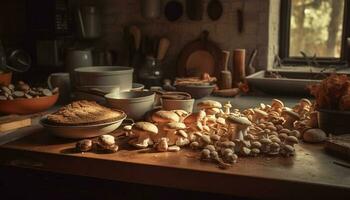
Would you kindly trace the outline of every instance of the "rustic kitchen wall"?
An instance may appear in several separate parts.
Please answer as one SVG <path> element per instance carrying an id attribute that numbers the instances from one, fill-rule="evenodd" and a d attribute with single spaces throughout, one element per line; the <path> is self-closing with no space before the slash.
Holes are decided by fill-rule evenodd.
<path id="1" fill-rule="evenodd" d="M 273 58 L 273 50 L 277 53 L 277 48 L 276 44 L 278 33 L 278 14 L 279 0 L 221 0 L 224 9 L 222 17 L 217 21 L 210 20 L 204 11 L 203 21 L 190 21 L 185 13 L 178 21 L 170 22 L 164 17 L 163 12 L 160 18 L 155 20 L 150 20 L 144 19 L 141 15 L 140 0 L 125 0 L 121 1 L 113 0 L 107 0 L 95 1 L 81 0 L 81 4 L 98 3 L 102 10 L 103 28 L 104 36 L 102 40 L 104 45 L 110 48 L 120 49 L 122 42 L 122 35 L 124 26 L 135 24 L 141 28 L 143 34 L 147 34 L 153 36 L 167 36 L 171 42 L 171 47 L 166 57 L 168 75 L 174 73 L 175 69 L 177 58 L 182 48 L 189 42 L 197 38 L 201 31 L 206 30 L 210 31 L 210 38 L 218 44 L 223 49 L 231 51 L 236 48 L 246 48 L 249 55 L 256 47 L 259 51 L 255 65 L 260 69 L 266 68 L 266 66 L 271 65 Z M 237 18 L 236 11 L 243 6 L 243 2 L 245 2 L 244 8 L 244 31 L 240 34 L 237 27 Z M 204 6 L 205 10 L 209 0 L 204 0 L 205 4 Z M 269 19 L 270 13 L 273 13 L 274 19 Z M 163 0 L 163 6 L 168 0 Z M 180 1 L 185 5 L 185 0 Z"/>
<path id="2" fill-rule="evenodd" d="M 26 17 L 26 12 L 25 8 L 26 5 L 24 0 L 5 0 L 7 1 L 2 1 L 0 5 L 0 40 L 2 40 L 4 44 L 5 45 L 10 46 L 14 46 L 23 44 L 25 39 L 26 27 L 25 21 Z"/>
<path id="3" fill-rule="evenodd" d="M 272 66 L 274 55 L 278 52 L 279 12 L 280 0 L 220 0 L 223 4 L 223 16 L 217 21 L 213 21 L 209 19 L 206 13 L 206 6 L 210 0 L 204 0 L 204 11 L 203 20 L 199 21 L 190 21 L 185 13 L 178 21 L 170 22 L 164 17 L 163 12 L 160 18 L 155 20 L 150 20 L 144 19 L 141 15 L 140 0 L 76 0 L 83 4 L 90 4 L 97 5 L 101 10 L 103 26 L 103 38 L 97 43 L 101 46 L 121 51 L 123 27 L 135 24 L 141 28 L 143 34 L 154 36 L 165 36 L 170 39 L 171 45 L 165 61 L 169 70 L 166 71 L 168 75 L 174 75 L 177 58 L 182 48 L 189 42 L 197 38 L 201 31 L 206 30 L 210 31 L 210 38 L 218 44 L 223 49 L 231 51 L 236 48 L 243 48 L 247 49 L 248 56 L 256 47 L 259 51 L 255 65 L 260 69 L 264 69 Z M 1 4 L 0 9 L 2 14 L 0 20 L 0 37 L 8 43 L 22 43 L 26 33 L 25 20 L 25 0 L 17 0 L 13 1 L 7 0 L 6 3 Z M 244 1 L 244 29 L 242 34 L 238 33 L 236 10 L 242 7 Z M 170 0 L 161 0 L 163 5 Z M 11 16 L 11 21 L 8 16 L 12 13 L 16 14 Z M 178 0 L 182 2 L 185 7 L 185 0 Z M 232 62 L 229 63 L 231 68 Z"/>

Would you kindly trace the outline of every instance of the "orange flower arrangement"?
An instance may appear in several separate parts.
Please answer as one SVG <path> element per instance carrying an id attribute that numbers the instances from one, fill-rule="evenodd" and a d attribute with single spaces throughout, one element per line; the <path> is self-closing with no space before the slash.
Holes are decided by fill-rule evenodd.
<path id="1" fill-rule="evenodd" d="M 320 84 L 312 85 L 309 88 L 311 94 L 315 96 L 316 100 L 316 108 L 326 109 L 345 110 L 350 110 L 350 82 L 349 78 L 345 75 L 332 74 L 321 82 Z"/>

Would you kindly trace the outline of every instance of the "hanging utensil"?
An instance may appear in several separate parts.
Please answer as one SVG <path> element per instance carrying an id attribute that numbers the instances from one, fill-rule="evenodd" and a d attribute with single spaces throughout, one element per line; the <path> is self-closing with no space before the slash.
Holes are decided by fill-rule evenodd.
<path id="1" fill-rule="evenodd" d="M 153 38 L 152 47 L 152 57 L 156 58 L 157 56 L 157 54 L 159 46 L 159 41 L 160 41 L 159 37 L 155 37 Z"/>
<path id="2" fill-rule="evenodd" d="M 141 43 L 141 30 L 136 26 L 134 25 L 129 28 L 129 31 L 132 37 L 134 42 L 133 43 L 133 52 L 131 65 L 133 68 L 137 68 L 140 61 L 142 57 L 140 49 Z"/>
<path id="3" fill-rule="evenodd" d="M 244 49 L 235 49 L 233 52 L 233 87 L 238 87 L 239 83 L 244 81 L 245 79 L 245 64 L 246 50 Z"/>
<path id="4" fill-rule="evenodd" d="M 202 20 L 203 16 L 204 7 L 204 3 L 203 0 L 186 0 L 186 11 L 187 15 L 190 20 L 198 21 Z"/>
<path id="5" fill-rule="evenodd" d="M 247 75 L 249 75 L 255 73 L 256 70 L 254 66 L 253 65 L 255 59 L 258 52 L 257 48 L 256 50 L 255 48 L 251 55 L 249 59 L 248 64 L 246 68 Z"/>
<path id="6" fill-rule="evenodd" d="M 163 60 L 169 48 L 170 44 L 170 43 L 169 39 L 168 39 L 164 37 L 160 39 L 158 48 L 157 57 L 158 60 L 161 61 Z"/>
<path id="7" fill-rule="evenodd" d="M 30 56 L 26 51 L 19 49 L 13 49 L 15 50 L 10 50 L 8 56 L 8 69 L 9 69 L 16 72 L 24 72 L 28 71 L 31 66 L 32 61 Z"/>
<path id="8" fill-rule="evenodd" d="M 100 14 L 99 9 L 94 6 L 83 6 L 77 10 L 78 19 L 80 35 L 83 39 L 95 39 L 100 37 L 101 35 L 101 23 Z"/>
<path id="9" fill-rule="evenodd" d="M 242 2 L 242 4 L 241 8 L 237 9 L 236 14 L 237 12 L 237 24 L 238 28 L 237 26 L 238 33 L 242 34 L 241 33 L 244 31 L 244 14 L 245 2 L 246 1 L 242 0 L 241 4 Z"/>
<path id="10" fill-rule="evenodd" d="M 9 71 L 19 72 L 23 72 L 28 71 L 31 65 L 31 58 L 29 54 L 23 50 L 18 49 L 12 50 L 9 51 L 8 60 L 6 58 L 6 53 L 4 49 L 1 40 L 0 43 L 0 69 L 11 70 Z"/>
<path id="11" fill-rule="evenodd" d="M 134 40 L 135 49 L 138 50 L 139 50 L 141 42 L 141 31 L 137 26 L 133 25 L 134 26 L 131 26 L 129 30 L 131 35 L 133 36 Z"/>
<path id="12" fill-rule="evenodd" d="M 144 18 L 149 19 L 155 19 L 159 17 L 160 15 L 160 10 L 161 4 L 160 0 L 141 0 L 141 13 Z"/>
<path id="13" fill-rule="evenodd" d="M 5 69 L 9 69 L 8 68 L 6 61 L 6 56 L 2 43 L 1 39 L 0 41 L 0 69 L 7 70 Z"/>
<path id="14" fill-rule="evenodd" d="M 222 3 L 218 0 L 211 0 L 208 4 L 207 9 L 208 15 L 210 19 L 215 21 L 217 20 L 221 17 L 223 12 L 223 8 Z"/>
<path id="15" fill-rule="evenodd" d="M 173 0 L 171 1 L 169 1 L 165 6 L 165 16 L 170 22 L 175 21 L 179 19 L 183 14 L 183 6 L 179 1 Z"/>
<path id="16" fill-rule="evenodd" d="M 229 51 L 222 51 L 223 54 L 223 58 L 224 70 L 220 72 L 219 87 L 221 89 L 230 89 L 232 86 L 232 76 L 231 71 L 228 70 L 228 64 L 230 53 Z"/>
<path id="17" fill-rule="evenodd" d="M 118 63 L 123 66 L 130 66 L 131 62 L 132 55 L 131 57 L 131 49 L 132 37 L 129 30 L 129 27 L 124 27 L 123 32 L 122 45 L 122 49 L 120 57 L 120 61 L 118 58 Z"/>

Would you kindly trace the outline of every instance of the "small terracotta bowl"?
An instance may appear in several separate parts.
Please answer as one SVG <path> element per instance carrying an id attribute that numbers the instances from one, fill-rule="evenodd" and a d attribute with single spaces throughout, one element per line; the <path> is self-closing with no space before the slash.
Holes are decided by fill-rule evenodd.
<path id="1" fill-rule="evenodd" d="M 7 114 L 31 114 L 39 112 L 44 111 L 51 107 L 57 102 L 59 95 L 58 93 L 51 96 L 47 96 L 36 98 L 28 99 L 24 98 L 20 98 L 12 100 L 0 100 L 0 113 Z"/>
<path id="2" fill-rule="evenodd" d="M 7 72 L 3 73 L 0 73 L 0 85 L 4 85 L 6 86 L 10 84 L 12 80 L 12 72 Z"/>
<path id="3" fill-rule="evenodd" d="M 215 87 L 215 85 L 177 85 L 176 88 L 177 91 L 186 92 L 190 94 L 193 98 L 198 99 L 208 96 L 212 93 Z"/>

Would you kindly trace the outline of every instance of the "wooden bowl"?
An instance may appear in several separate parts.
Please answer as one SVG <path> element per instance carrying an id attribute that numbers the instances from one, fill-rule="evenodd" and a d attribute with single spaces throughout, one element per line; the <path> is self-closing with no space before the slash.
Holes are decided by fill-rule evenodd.
<path id="1" fill-rule="evenodd" d="M 7 72 L 3 73 L 0 73 L 0 85 L 2 85 L 6 86 L 10 84 L 12 80 L 12 72 Z"/>
<path id="2" fill-rule="evenodd" d="M 39 112 L 44 111 L 51 107 L 57 102 L 59 95 L 58 93 L 51 96 L 47 96 L 43 97 L 29 99 L 21 98 L 16 99 L 12 100 L 0 100 L 0 113 L 7 114 L 31 114 Z"/>
<path id="3" fill-rule="evenodd" d="M 190 94 L 193 98 L 198 99 L 208 96 L 212 93 L 215 87 L 215 85 L 177 85 L 176 88 L 177 91 L 186 92 Z"/>
<path id="4" fill-rule="evenodd" d="M 343 134 L 349 134 L 350 132 L 350 111 L 343 111 L 333 110 L 319 109 L 318 112 L 318 119 L 319 127 L 323 130 L 328 134 L 338 135 Z"/>

